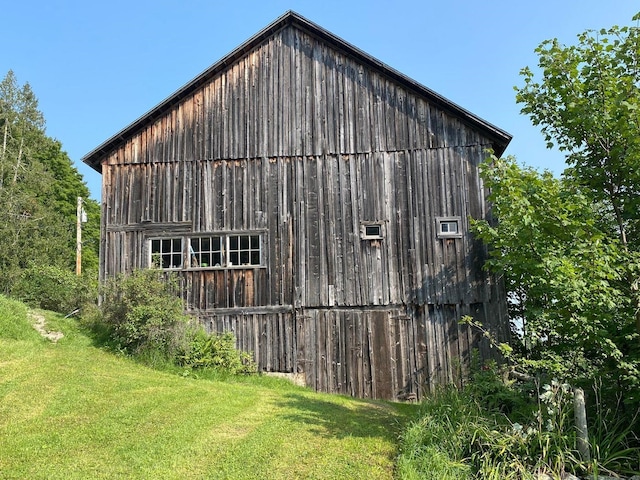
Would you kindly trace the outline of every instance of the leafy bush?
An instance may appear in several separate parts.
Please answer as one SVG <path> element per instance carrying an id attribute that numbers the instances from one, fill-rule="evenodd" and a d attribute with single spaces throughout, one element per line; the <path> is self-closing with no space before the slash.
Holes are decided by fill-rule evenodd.
<path id="1" fill-rule="evenodd" d="M 528 399 L 522 395 L 522 390 L 512 388 L 511 384 L 505 382 L 502 377 L 499 367 L 495 361 L 489 361 L 480 365 L 478 351 L 472 352 L 470 380 L 466 386 L 466 390 L 471 397 L 485 410 L 492 412 L 517 415 L 520 413 L 529 414 L 527 410 Z"/>
<path id="2" fill-rule="evenodd" d="M 207 368 L 221 369 L 233 374 L 242 374 L 255 373 L 257 369 L 250 353 L 244 352 L 239 352 L 235 347 L 235 338 L 233 334 L 228 332 L 219 335 L 206 333 L 203 328 L 197 328 L 192 331 L 190 340 L 185 351 L 179 358 L 179 363 L 183 366 L 196 369 Z"/>
<path id="3" fill-rule="evenodd" d="M 120 349 L 129 354 L 146 355 L 153 356 L 152 352 L 160 354 L 163 358 L 172 359 L 185 348 L 189 318 L 184 314 L 182 301 L 175 293 L 177 289 L 177 282 L 174 276 L 166 276 L 157 269 L 135 270 L 131 275 L 121 275 L 107 282 L 104 286 L 102 308 L 102 320 L 109 330 L 112 338 Z"/>
<path id="4" fill-rule="evenodd" d="M 89 302 L 93 302 L 97 297 L 97 284 L 90 276 L 78 276 L 70 270 L 56 266 L 48 265 L 31 265 L 22 272 L 19 279 L 11 290 L 11 295 L 32 307 L 55 311 L 61 313 L 69 313 Z"/>
<path id="5" fill-rule="evenodd" d="M 235 348 L 235 339 L 232 333 L 217 334 L 207 334 L 201 326 L 194 325 L 190 317 L 184 314 L 182 300 L 177 294 L 179 287 L 178 278 L 155 269 L 136 270 L 130 275 L 121 275 L 108 281 L 104 287 L 101 309 L 87 309 L 83 314 L 83 321 L 93 332 L 96 340 L 126 354 L 134 356 L 145 364 L 160 368 L 180 366 L 190 369 L 182 373 L 190 374 L 194 370 L 210 369 L 232 375 L 254 373 L 258 371 L 250 353 L 240 352 Z"/>

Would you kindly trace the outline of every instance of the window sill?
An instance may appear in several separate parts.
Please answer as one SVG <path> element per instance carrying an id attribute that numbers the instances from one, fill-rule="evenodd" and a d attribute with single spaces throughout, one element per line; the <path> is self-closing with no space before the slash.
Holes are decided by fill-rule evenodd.
<path id="1" fill-rule="evenodd" d="M 217 266 L 195 267 L 189 267 L 181 270 L 186 271 L 201 271 L 222 270 L 236 270 L 261 269 L 265 269 L 268 267 L 264 265 L 233 265 L 231 266 Z"/>

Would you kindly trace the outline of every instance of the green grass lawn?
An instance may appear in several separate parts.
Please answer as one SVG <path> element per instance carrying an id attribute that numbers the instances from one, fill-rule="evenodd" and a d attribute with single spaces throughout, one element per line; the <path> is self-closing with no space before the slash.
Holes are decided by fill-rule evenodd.
<path id="1" fill-rule="evenodd" d="M 0 297 L 0 478 L 177 478 L 281 479 L 310 478 L 361 478 L 374 479 L 393 478 L 398 435 L 409 416 L 415 412 L 413 406 L 360 400 L 311 392 L 283 381 L 260 377 L 222 381 L 187 378 L 146 368 L 129 360 L 96 348 L 72 320 L 44 311 L 48 328 L 64 331 L 65 337 L 56 344 L 42 338 L 27 324 L 25 306 Z"/>

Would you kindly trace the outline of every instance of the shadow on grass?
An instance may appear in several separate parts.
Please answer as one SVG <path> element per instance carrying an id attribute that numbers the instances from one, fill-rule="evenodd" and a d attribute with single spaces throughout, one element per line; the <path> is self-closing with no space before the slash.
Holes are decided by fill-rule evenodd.
<path id="1" fill-rule="evenodd" d="M 343 404 L 341 400 L 331 401 L 323 400 L 300 394 L 292 393 L 286 395 L 286 401 L 285 405 L 299 413 L 287 415 L 288 419 L 314 426 L 312 432 L 319 435 L 334 438 L 357 437 L 377 437 L 388 441 L 395 442 L 404 426 L 417 411 L 415 405 L 394 404 L 382 402 L 369 402 L 362 400 L 351 399 L 348 406 Z"/>

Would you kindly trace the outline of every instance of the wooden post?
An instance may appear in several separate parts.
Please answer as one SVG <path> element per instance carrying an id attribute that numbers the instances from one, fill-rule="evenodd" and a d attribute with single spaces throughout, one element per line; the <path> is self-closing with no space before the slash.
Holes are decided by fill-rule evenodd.
<path id="1" fill-rule="evenodd" d="M 76 275 L 81 276 L 81 261 L 82 239 L 82 197 L 77 197 L 77 212 L 76 235 Z"/>
<path id="2" fill-rule="evenodd" d="M 588 436 L 586 412 L 585 406 L 584 393 L 581 388 L 574 388 L 574 410 L 575 422 L 577 433 L 577 448 L 582 460 L 587 463 L 591 462 Z"/>

